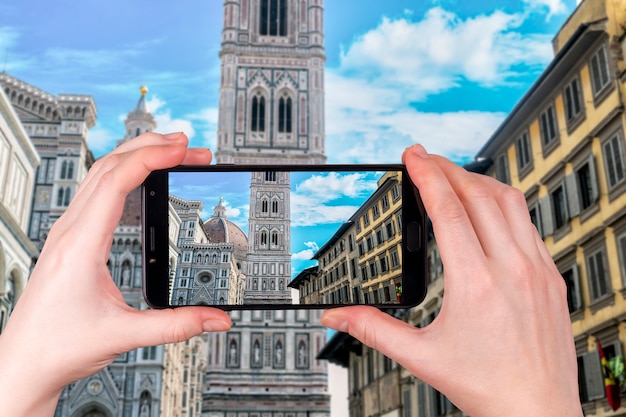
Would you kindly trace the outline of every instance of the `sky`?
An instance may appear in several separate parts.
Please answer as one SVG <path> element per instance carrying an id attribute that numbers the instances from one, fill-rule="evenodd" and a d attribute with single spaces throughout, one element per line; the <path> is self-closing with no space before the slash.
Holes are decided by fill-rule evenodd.
<path id="1" fill-rule="evenodd" d="M 326 149 L 329 163 L 398 163 L 403 149 L 413 143 L 423 143 L 430 152 L 442 154 L 460 163 L 470 161 L 553 57 L 551 39 L 576 6 L 576 0 L 391 0 L 326 0 L 325 6 L 326 76 Z M 33 0 L 0 2 L 0 69 L 49 93 L 92 94 L 98 109 L 97 125 L 89 132 L 89 146 L 97 157 L 111 150 L 124 133 L 124 119 L 137 103 L 141 84 L 147 84 L 149 108 L 155 115 L 158 132 L 184 131 L 191 138 L 191 146 L 215 148 L 218 110 L 219 56 L 223 2 L 219 0 L 187 0 L 183 2 L 64 0 L 53 2 Z"/>

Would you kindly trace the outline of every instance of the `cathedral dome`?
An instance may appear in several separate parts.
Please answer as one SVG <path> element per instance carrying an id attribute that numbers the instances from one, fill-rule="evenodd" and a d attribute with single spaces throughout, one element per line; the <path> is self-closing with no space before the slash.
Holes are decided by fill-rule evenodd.
<path id="1" fill-rule="evenodd" d="M 214 209 L 214 213 L 209 220 L 204 223 L 204 225 L 210 240 L 213 243 L 219 243 L 226 242 L 233 243 L 235 251 L 243 254 L 247 252 L 248 248 L 248 240 L 246 235 L 241 228 L 227 218 L 225 211 L 226 211 L 221 198 L 218 204 Z"/>

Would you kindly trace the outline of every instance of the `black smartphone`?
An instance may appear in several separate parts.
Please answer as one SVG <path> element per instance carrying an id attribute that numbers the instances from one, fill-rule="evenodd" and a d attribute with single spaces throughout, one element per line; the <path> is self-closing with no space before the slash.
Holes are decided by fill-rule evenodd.
<path id="1" fill-rule="evenodd" d="M 191 305 L 214 306 L 228 310 L 253 309 L 327 308 L 336 306 L 365 304 L 385 308 L 407 308 L 417 305 L 425 298 L 427 286 L 427 239 L 426 214 L 418 191 L 409 178 L 404 165 L 293 165 L 249 166 L 235 165 L 185 166 L 153 172 L 143 184 L 144 277 L 143 288 L 146 302 L 155 309 Z"/>

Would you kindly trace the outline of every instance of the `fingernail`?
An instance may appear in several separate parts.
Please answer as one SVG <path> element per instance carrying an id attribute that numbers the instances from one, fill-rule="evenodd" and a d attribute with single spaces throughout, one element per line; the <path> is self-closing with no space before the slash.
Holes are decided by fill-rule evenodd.
<path id="1" fill-rule="evenodd" d="M 203 323 L 203 330 L 206 332 L 216 332 L 228 330 L 231 328 L 231 323 L 229 322 L 219 320 L 211 319 L 213 320 L 208 320 L 204 322 Z"/>
<path id="2" fill-rule="evenodd" d="M 412 148 L 413 152 L 418 156 L 422 158 L 428 158 L 428 154 L 424 147 L 420 144 L 416 144 L 412 146 Z"/>
<path id="3" fill-rule="evenodd" d="M 177 138 L 183 134 L 183 132 L 173 132 L 175 133 L 164 134 L 163 137 L 169 140 L 172 140 Z"/>
<path id="4" fill-rule="evenodd" d="M 349 325 L 344 315 L 338 312 L 334 312 L 333 310 L 327 310 L 323 315 L 321 319 L 322 325 L 341 332 L 347 333 L 349 329 Z"/>

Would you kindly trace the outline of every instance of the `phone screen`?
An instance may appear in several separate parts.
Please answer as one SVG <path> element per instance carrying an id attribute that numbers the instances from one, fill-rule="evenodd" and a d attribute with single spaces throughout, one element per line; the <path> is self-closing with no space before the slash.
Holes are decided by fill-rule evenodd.
<path id="1" fill-rule="evenodd" d="M 422 258 L 425 248 L 406 251 L 407 226 L 404 201 L 408 196 L 415 200 L 415 193 L 407 193 L 403 186 L 408 178 L 402 166 L 344 168 L 300 168 L 290 171 L 271 168 L 252 170 L 213 166 L 211 170 L 167 171 L 167 283 L 147 277 L 146 285 L 159 281 L 169 306 L 204 305 L 232 308 L 281 308 L 287 306 L 329 306 L 363 304 L 399 307 L 422 297 L 425 284 L 407 284 L 405 257 Z M 424 280 L 424 273 L 412 280 Z M 424 232 L 420 226 L 415 234 Z M 425 243 L 420 236 L 416 241 Z"/>

